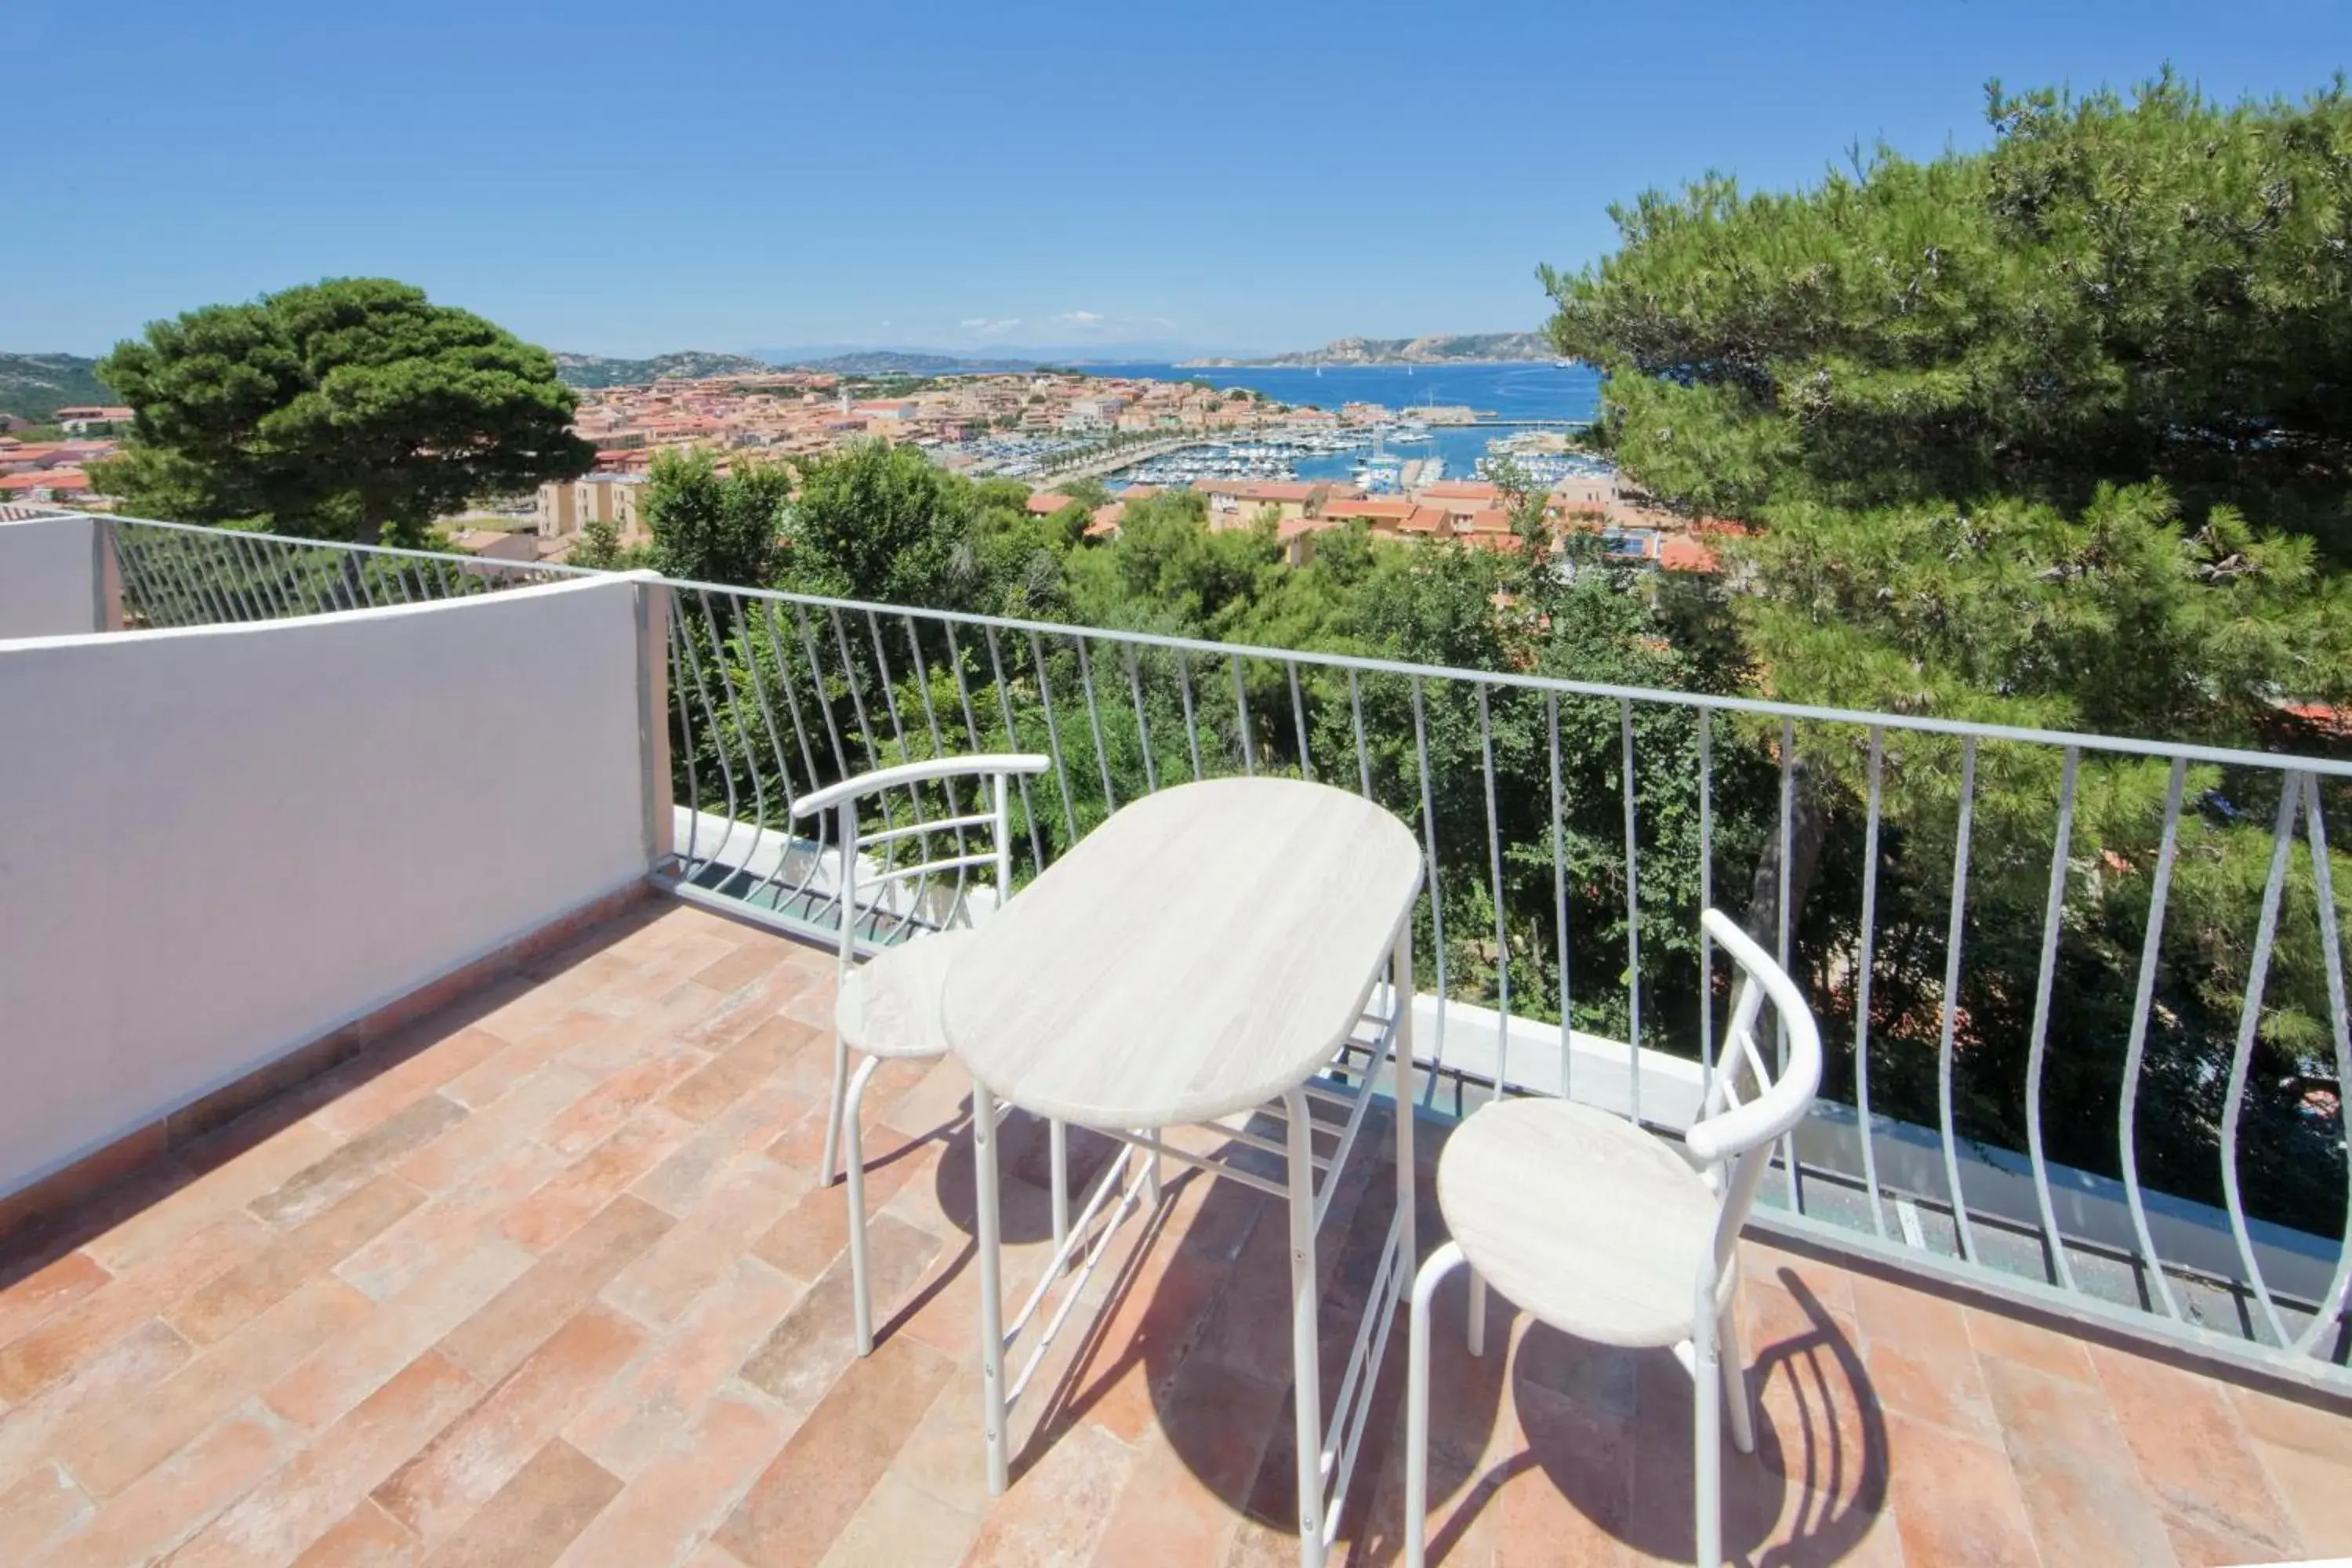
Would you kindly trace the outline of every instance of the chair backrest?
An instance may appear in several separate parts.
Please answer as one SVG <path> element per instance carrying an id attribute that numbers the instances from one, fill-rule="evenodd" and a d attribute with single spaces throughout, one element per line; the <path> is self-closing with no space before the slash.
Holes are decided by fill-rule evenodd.
<path id="1" fill-rule="evenodd" d="M 838 962 L 845 972 L 856 960 L 863 923 L 873 945 L 898 940 L 917 926 L 937 928 L 972 919 L 973 870 L 993 868 L 995 900 L 1009 896 L 1012 875 L 1008 780 L 1045 771 L 1051 760 L 1034 753 L 982 753 L 908 763 L 858 774 L 795 799 L 791 809 L 796 819 L 835 815 L 835 901 L 838 913 Z M 878 798 L 884 809 L 870 828 L 861 825 L 860 805 Z M 925 786 L 937 786 L 944 803 L 944 815 L 926 810 Z M 955 786 L 959 781 L 976 784 L 967 809 Z M 904 808 L 892 810 L 893 796 L 904 795 Z"/>
<path id="2" fill-rule="evenodd" d="M 1818 1024 L 1794 982 L 1754 939 L 1721 911 L 1707 908 L 1701 915 L 1702 929 L 1732 958 L 1739 972 L 1729 1018 L 1701 1113 L 1685 1135 L 1685 1148 L 1706 1170 L 1723 1202 L 1715 1242 L 1717 1269 L 1727 1262 L 1769 1161 L 1772 1144 L 1793 1129 L 1806 1115 L 1819 1089 L 1822 1062 Z M 1769 1001 L 1785 1035 L 1785 1058 L 1776 1074 L 1757 1033 L 1765 1001 Z"/>

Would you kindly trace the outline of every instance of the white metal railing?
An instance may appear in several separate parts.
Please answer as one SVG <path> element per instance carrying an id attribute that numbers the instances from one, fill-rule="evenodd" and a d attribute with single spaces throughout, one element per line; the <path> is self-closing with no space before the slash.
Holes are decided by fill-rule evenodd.
<path id="1" fill-rule="evenodd" d="M 1420 1051 L 1429 1103 L 1450 1112 L 1496 1091 L 1619 1097 L 1627 1114 L 1671 1127 L 1713 1070 L 1723 970 L 1696 928 L 1700 906 L 1731 906 L 1808 984 L 1836 1054 L 1822 1111 L 1784 1153 L 1767 1223 L 2035 1301 L 2347 1387 L 2345 1084 L 2352 1076 L 2330 816 L 2341 819 L 2352 762 L 1794 705 L 686 583 L 668 584 L 670 740 L 680 828 L 671 871 L 677 889 L 832 940 L 828 858 L 789 826 L 794 797 L 867 767 L 967 751 L 1039 750 L 1055 768 L 1019 790 L 1017 879 L 1030 876 L 1125 800 L 1220 773 L 1283 773 L 1359 790 L 1415 827 L 1426 861 L 1419 924 L 1435 974 Z M 579 570 L 120 520 L 112 523 L 130 626 L 261 619 L 490 592 Z"/>

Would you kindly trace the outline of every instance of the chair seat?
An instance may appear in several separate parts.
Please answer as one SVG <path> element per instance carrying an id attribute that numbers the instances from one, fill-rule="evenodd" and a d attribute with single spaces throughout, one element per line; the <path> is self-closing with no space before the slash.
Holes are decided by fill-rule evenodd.
<path id="1" fill-rule="evenodd" d="M 941 994 L 948 963 L 971 933 L 961 929 L 920 936 L 887 949 L 843 978 L 836 997 L 835 1024 L 842 1039 L 854 1049 L 879 1058 L 929 1058 L 946 1055 L 948 1047 L 940 1021 Z"/>
<path id="2" fill-rule="evenodd" d="M 1510 1300 L 1562 1332 L 1623 1348 L 1671 1345 L 1691 1337 L 1697 1271 L 1717 1228 L 1721 1200 L 1676 1147 L 1610 1112 L 1564 1100 L 1529 1098 L 1488 1104 L 1459 1124 L 1444 1148 L 1435 1174 L 1440 1210 L 1472 1268 Z M 1727 1268 L 1718 1300 L 1728 1300 L 1734 1276 Z"/>

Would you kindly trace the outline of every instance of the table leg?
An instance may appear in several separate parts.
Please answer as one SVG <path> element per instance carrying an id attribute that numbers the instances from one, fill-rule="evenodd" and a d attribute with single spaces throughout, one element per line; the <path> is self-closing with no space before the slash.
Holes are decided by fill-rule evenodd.
<path id="1" fill-rule="evenodd" d="M 1068 1163 L 1066 1124 L 1056 1118 L 1049 1122 L 1049 1151 L 1053 1237 L 1057 1258 L 1066 1242 L 1069 1224 Z"/>
<path id="2" fill-rule="evenodd" d="M 1007 1485 L 1004 1355 L 1000 1271 L 1000 1206 L 996 1106 L 988 1089 L 974 1081 L 972 1119 L 975 1166 L 976 1246 L 980 1273 L 982 1398 L 987 1485 L 991 1496 L 1003 1494 Z"/>
<path id="3" fill-rule="evenodd" d="M 1284 1095 L 1288 1128 L 1286 1163 L 1291 1244 L 1295 1418 L 1301 1568 L 1321 1568 L 1324 1560 L 1321 1405 L 1319 1383 L 1318 1291 L 1316 1267 L 1314 1171 L 1309 1104 L 1302 1089 L 1292 1089 Z"/>

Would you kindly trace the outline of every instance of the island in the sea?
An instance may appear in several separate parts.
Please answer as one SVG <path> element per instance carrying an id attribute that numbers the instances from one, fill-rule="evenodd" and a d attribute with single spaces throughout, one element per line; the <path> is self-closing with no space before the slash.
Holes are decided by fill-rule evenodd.
<path id="1" fill-rule="evenodd" d="M 1342 338 L 1317 349 L 1259 358 L 1207 357 L 1181 362 L 1181 367 L 1273 367 L 1551 360 L 1557 353 L 1547 338 L 1537 331 L 1475 334 L 1434 334 L 1405 339 Z"/>

